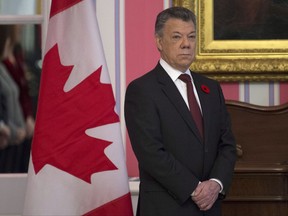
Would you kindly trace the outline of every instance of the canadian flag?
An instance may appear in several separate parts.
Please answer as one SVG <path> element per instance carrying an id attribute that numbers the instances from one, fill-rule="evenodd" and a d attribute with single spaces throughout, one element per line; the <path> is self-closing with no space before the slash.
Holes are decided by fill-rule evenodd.
<path id="1" fill-rule="evenodd" d="M 132 216 L 132 206 L 120 128 L 119 117 L 115 110 L 115 101 L 107 67 L 96 17 L 94 0 L 52 0 L 41 80 L 35 131 L 33 140 L 26 195 L 23 215 L 43 215 L 58 216 L 63 215 L 68 216 L 77 215 L 114 216 Z"/>

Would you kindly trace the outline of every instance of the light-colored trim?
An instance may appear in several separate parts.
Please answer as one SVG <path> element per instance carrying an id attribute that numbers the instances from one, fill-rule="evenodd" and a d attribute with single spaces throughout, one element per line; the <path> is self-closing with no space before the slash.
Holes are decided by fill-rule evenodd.
<path id="1" fill-rule="evenodd" d="M 125 44 L 125 6 L 124 1 L 119 1 L 119 15 L 120 41 L 120 114 L 119 112 L 120 118 L 121 128 L 123 144 L 124 146 L 124 151 L 126 155 L 126 127 L 124 115 L 124 104 L 126 88 L 126 62 L 125 51 L 126 53 Z"/>
<path id="2" fill-rule="evenodd" d="M 42 60 L 44 57 L 44 53 L 46 41 L 46 39 L 48 28 L 49 18 L 50 10 L 51 0 L 42 0 L 42 14 L 43 18 L 42 27 Z"/>
<path id="3" fill-rule="evenodd" d="M 169 8 L 170 6 L 170 2 L 171 4 L 170 0 L 163 0 L 163 9 Z"/>
<path id="4" fill-rule="evenodd" d="M 140 182 L 138 181 L 129 181 L 129 186 L 131 195 L 138 195 L 139 193 L 139 186 Z"/>
<path id="5" fill-rule="evenodd" d="M 3 24 L 41 24 L 43 21 L 43 16 L 41 15 L 16 15 L 18 16 L 12 15 L 1 15 L 0 18 L 0 23 Z"/>
<path id="6" fill-rule="evenodd" d="M 274 105 L 280 105 L 280 86 L 278 82 L 274 82 Z"/>

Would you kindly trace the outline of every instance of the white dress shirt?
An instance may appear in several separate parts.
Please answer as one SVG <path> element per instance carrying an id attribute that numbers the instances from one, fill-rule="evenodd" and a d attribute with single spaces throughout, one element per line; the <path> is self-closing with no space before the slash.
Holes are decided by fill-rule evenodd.
<path id="1" fill-rule="evenodd" d="M 190 109 L 189 106 L 187 94 L 187 88 L 186 83 L 181 80 L 177 77 L 184 73 L 180 71 L 173 68 L 166 62 L 161 58 L 160 60 L 160 64 L 164 69 L 170 77 L 175 84 L 183 98 L 188 108 Z M 183 74 L 186 74 L 190 76 L 191 78 L 193 89 L 198 105 L 200 108 L 201 114 L 202 112 L 202 110 L 200 102 L 197 91 L 194 84 L 193 78 L 191 74 L 189 69 Z"/>

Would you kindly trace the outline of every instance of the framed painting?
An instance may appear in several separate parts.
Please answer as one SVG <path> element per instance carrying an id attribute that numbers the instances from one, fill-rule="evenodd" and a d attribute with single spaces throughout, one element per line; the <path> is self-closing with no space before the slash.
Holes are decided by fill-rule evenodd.
<path id="1" fill-rule="evenodd" d="M 191 65 L 192 70 L 206 75 L 221 82 L 246 81 L 288 81 L 288 1 L 284 0 L 259 0 L 255 1 L 247 0 L 173 0 L 173 6 L 182 6 L 190 9 L 197 15 L 197 40 L 198 44 L 196 56 L 196 60 Z"/>

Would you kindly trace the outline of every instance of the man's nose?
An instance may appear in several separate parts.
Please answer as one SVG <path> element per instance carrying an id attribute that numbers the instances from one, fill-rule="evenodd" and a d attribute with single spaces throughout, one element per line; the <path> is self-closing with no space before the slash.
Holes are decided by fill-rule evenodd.
<path id="1" fill-rule="evenodd" d="M 183 37 L 182 39 L 181 48 L 189 48 L 190 46 L 190 42 L 188 38 L 189 37 Z"/>

